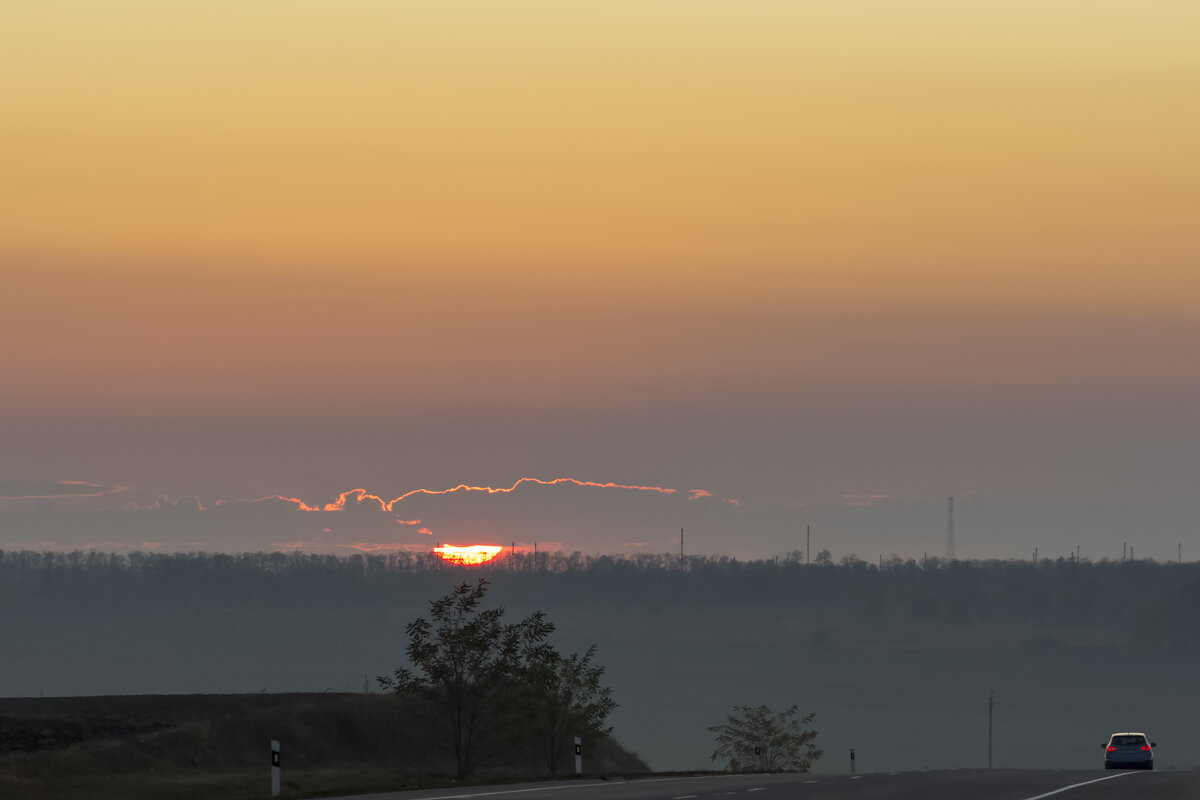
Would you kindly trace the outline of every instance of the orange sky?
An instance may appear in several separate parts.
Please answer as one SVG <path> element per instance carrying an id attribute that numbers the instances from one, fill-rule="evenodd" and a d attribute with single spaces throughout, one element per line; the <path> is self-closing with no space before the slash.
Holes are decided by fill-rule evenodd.
<path id="1" fill-rule="evenodd" d="M 0 58 L 5 80 L 0 247 L 9 254 L 128 263 L 173 273 L 184 264 L 322 278 L 447 272 L 504 278 L 536 291 L 542 280 L 587 286 L 592 269 L 649 284 L 710 283 L 718 294 L 745 281 L 771 281 L 788 301 L 801 292 L 864 288 L 883 303 L 909 294 L 959 301 L 981 290 L 992 300 L 1084 305 L 1137 298 L 1192 313 L 1199 285 L 1194 274 L 1200 108 L 1188 101 L 1200 84 L 1200 58 L 1191 35 L 1200 20 L 1194 3 L 1092 3 L 820 2 L 389 3 L 385 2 L 205 3 L 202 7 L 132 1 L 102 7 L 79 1 L 23 4 L 7 16 Z M 1189 292 L 1151 292 L 1141 288 L 1152 279 Z"/>
<path id="2" fill-rule="evenodd" d="M 915 417 L 990 409 L 1009 431 L 1091 408 L 1085 442 L 1126 420 L 1183 420 L 1200 386 L 1192 363 L 1200 337 L 1200 103 L 1200 7 L 1191 1 L 995 2 L 857 0 L 393 2 L 389 0 L 172 3 L 19 2 L 6 4 L 0 38 L 0 304 L 0 422 L 30 448 L 4 467 L 18 479 L 33 464 L 38 478 L 133 483 L 131 476 L 89 472 L 105 462 L 103 435 L 91 451 L 59 430 L 86 412 L 162 423 L 158 441 L 205 440 L 196 413 L 253 424 L 303 417 L 316 429 L 350 408 L 379 419 L 410 415 L 474 441 L 502 434 L 476 426 L 500 409 L 532 426 L 598 409 L 613 414 L 586 431 L 597 440 L 631 418 L 684 439 L 683 425 L 645 423 L 667 407 L 695 414 L 686 435 L 719 437 L 706 455 L 720 461 L 759 458 L 738 427 L 809 412 L 803 423 L 826 431 L 824 412 L 867 454 L 893 432 L 920 429 Z M 467 481 L 503 485 L 530 473 L 724 488 L 625 468 L 614 448 L 597 475 L 581 453 L 515 452 L 512 444 L 487 454 L 488 475 L 456 473 L 467 456 L 399 485 L 365 473 L 339 479 L 330 460 L 305 473 L 326 496 L 359 484 L 379 493 Z M 887 494 L 896 474 L 826 481 L 833 495 Z M 299 492 L 258 467 L 242 496 Z M 700 460 L 678 443 L 657 447 L 663 469 Z M 257 454 L 278 467 L 316 456 L 263 447 Z M 347 445 L 335 458 L 341 471 L 369 458 Z M 228 453 L 210 455 L 212 474 L 230 474 Z"/>

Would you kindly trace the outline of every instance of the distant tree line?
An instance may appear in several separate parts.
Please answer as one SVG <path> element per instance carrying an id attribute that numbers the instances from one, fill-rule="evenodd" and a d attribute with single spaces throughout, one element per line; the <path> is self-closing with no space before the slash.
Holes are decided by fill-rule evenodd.
<path id="1" fill-rule="evenodd" d="M 463 567 L 447 564 L 431 553 L 356 554 L 345 556 L 299 553 L 187 554 L 0 551 L 0 604 L 10 610 L 82 613 L 180 607 L 252 607 L 421 606 L 466 578 L 486 577 L 497 597 L 512 605 L 695 605 L 713 604 L 824 609 L 870 626 L 906 621 L 959 625 L 977 622 L 1001 622 L 1025 625 L 1101 625 L 1134 631 L 1144 642 L 1200 650 L 1200 568 L 1200 564 L 1163 564 L 1152 561 L 1000 560 L 885 559 L 870 563 L 849 555 L 835 562 L 826 550 L 808 564 L 800 551 L 764 560 L 740 560 L 724 556 L 644 554 L 624 556 L 572 553 L 506 554 L 483 566 Z"/>

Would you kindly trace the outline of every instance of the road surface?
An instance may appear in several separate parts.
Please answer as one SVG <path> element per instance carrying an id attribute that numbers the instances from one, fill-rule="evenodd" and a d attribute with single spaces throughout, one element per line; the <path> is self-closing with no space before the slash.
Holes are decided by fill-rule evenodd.
<path id="1" fill-rule="evenodd" d="M 585 779 L 577 781 L 450 788 L 358 795 L 353 800 L 712 800 L 719 797 L 740 800 L 889 800 L 893 798 L 920 800 L 1043 800 L 1133 800 L 1143 798 L 1166 800 L 1200 797 L 1200 772 L 1126 771 L 941 770 L 850 775 L 741 775 L 649 778 L 634 780 L 611 780 Z"/>

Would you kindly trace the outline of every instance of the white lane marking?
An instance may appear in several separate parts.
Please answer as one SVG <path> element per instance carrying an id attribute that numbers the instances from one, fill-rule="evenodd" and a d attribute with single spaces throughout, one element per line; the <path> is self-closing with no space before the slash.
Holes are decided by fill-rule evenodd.
<path id="1" fill-rule="evenodd" d="M 1083 786 L 1117 778 L 1132 774 L 1132 772 L 1121 773 L 1066 786 L 1055 790 L 1034 796 L 1021 799 L 1024 800 L 1038 800 L 1076 788 Z"/>
<path id="2" fill-rule="evenodd" d="M 891 772 L 887 774 L 890 775 L 896 775 L 900 773 L 896 772 Z"/>
<path id="3" fill-rule="evenodd" d="M 860 779 L 864 776 L 859 775 L 861 776 L 851 776 L 849 779 L 851 780 L 855 780 Z"/>
<path id="4" fill-rule="evenodd" d="M 751 788 L 745 791 L 750 792 L 754 792 L 761 791 L 765 790 L 766 787 L 758 787 L 754 788 Z"/>
<path id="5" fill-rule="evenodd" d="M 813 784 L 818 783 L 821 781 L 817 780 L 811 780 L 803 782 L 806 784 Z"/>

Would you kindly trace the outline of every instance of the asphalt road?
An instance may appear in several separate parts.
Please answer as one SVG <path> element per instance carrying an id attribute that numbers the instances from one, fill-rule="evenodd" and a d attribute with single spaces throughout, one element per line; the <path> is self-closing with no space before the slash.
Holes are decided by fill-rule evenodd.
<path id="1" fill-rule="evenodd" d="M 1131 800 L 1145 798 L 1164 800 L 1200 797 L 1200 772 L 969 770 L 945 770 L 851 775 L 753 775 L 674 777 L 606 781 L 592 780 L 421 790 L 355 796 L 355 800 L 704 800 L 715 798 L 737 798 L 744 800 L 882 800 L 896 798 L 919 800 L 1039 800 L 1053 796 L 1058 800 Z"/>

